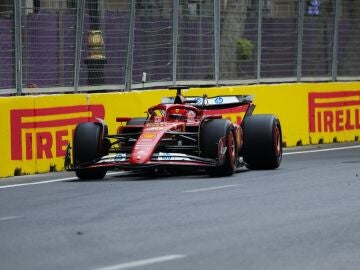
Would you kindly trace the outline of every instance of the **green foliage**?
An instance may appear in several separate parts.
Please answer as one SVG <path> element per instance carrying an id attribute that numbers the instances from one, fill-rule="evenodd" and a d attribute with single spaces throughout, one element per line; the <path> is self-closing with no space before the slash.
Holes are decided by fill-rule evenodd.
<path id="1" fill-rule="evenodd" d="M 237 59 L 240 60 L 247 60 L 251 58 L 252 57 L 254 45 L 253 44 L 249 39 L 245 38 L 239 38 L 236 45 L 237 45 L 236 49 Z"/>

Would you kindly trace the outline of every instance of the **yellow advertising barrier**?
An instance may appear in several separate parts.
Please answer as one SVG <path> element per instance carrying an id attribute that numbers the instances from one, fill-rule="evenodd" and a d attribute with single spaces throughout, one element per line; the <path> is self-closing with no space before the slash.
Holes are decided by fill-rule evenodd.
<path id="1" fill-rule="evenodd" d="M 116 117 L 125 117 L 146 116 L 145 112 L 147 108 L 160 102 L 163 96 L 174 96 L 175 91 L 163 90 L 148 90 L 127 92 L 65 95 L 40 95 L 16 97 L 0 97 L 0 139 L 2 143 L 2 148 L 0 158 L 0 177 L 7 177 L 15 175 L 38 173 L 59 170 L 63 170 L 64 153 L 68 142 L 72 140 L 73 131 L 77 123 L 99 119 L 103 119 L 108 123 L 110 133 L 115 133 L 118 125 L 115 121 Z M 337 83 L 308 83 L 239 86 L 233 87 L 193 88 L 183 92 L 184 95 L 195 96 L 206 94 L 209 96 L 250 94 L 254 96 L 254 101 L 256 105 L 255 114 L 268 113 L 277 115 L 281 122 L 284 142 L 286 146 L 290 146 L 348 141 L 355 141 L 359 139 L 360 127 L 360 81 Z M 225 116 L 235 121 L 244 115 L 229 114 Z"/>

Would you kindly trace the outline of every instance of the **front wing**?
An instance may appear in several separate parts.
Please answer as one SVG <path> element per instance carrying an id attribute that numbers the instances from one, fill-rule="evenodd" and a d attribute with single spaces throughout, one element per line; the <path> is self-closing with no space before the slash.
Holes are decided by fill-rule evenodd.
<path id="1" fill-rule="evenodd" d="M 69 171 L 92 168 L 103 167 L 101 168 L 114 169 L 139 170 L 154 167 L 177 167 L 182 166 L 205 167 L 215 167 L 217 164 L 217 160 L 213 159 L 199 157 L 182 153 L 171 153 L 159 152 L 153 154 L 151 160 L 145 163 L 141 164 L 133 164 L 129 162 L 130 158 L 130 154 L 124 153 L 109 154 L 98 159 L 90 162 L 75 165 L 71 164 L 70 157 L 70 151 L 66 156 L 67 162 L 65 159 L 65 169 Z"/>

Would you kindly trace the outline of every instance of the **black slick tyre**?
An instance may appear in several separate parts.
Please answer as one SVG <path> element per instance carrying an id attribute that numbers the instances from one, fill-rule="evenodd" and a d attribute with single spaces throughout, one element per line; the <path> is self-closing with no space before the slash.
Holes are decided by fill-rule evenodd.
<path id="1" fill-rule="evenodd" d="M 201 125 L 200 138 L 200 148 L 202 157 L 207 158 L 215 159 L 217 163 L 216 167 L 212 167 L 208 169 L 209 174 L 213 176 L 228 176 L 233 174 L 235 170 L 237 157 L 238 153 L 238 149 L 236 143 L 234 133 L 234 129 L 230 121 L 226 119 L 212 119 L 208 120 Z"/>
<path id="2" fill-rule="evenodd" d="M 243 124 L 243 148 L 242 150 L 243 158 L 247 168 L 252 169 L 275 169 L 279 167 L 282 160 L 282 139 L 281 126 L 279 120 L 273 115 L 263 114 L 265 115 L 254 115 L 246 117 Z"/>
<path id="3" fill-rule="evenodd" d="M 106 174 L 106 169 L 102 168 L 86 168 L 87 163 L 91 164 L 90 163 L 107 153 L 106 144 L 104 141 L 104 128 L 101 123 L 88 122 L 77 124 L 74 134 L 73 145 L 73 155 L 74 165 L 81 168 L 75 170 L 76 176 L 80 179 L 102 179 Z"/>

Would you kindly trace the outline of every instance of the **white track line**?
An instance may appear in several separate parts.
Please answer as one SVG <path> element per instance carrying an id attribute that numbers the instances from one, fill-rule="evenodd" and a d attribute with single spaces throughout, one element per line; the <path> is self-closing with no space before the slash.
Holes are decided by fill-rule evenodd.
<path id="1" fill-rule="evenodd" d="M 97 270 L 119 270 L 133 268 L 145 266 L 157 263 L 159 263 L 185 258 L 186 256 L 187 255 L 176 254 L 172 255 L 167 255 L 165 256 L 152 258 L 141 260 L 126 263 L 105 267 L 94 269 Z"/>
<path id="2" fill-rule="evenodd" d="M 189 190 L 183 191 L 183 192 L 187 193 L 191 193 L 200 192 L 216 190 L 228 188 L 232 187 L 236 187 L 240 185 L 225 185 L 223 186 L 217 186 L 205 188 Z"/>
<path id="3" fill-rule="evenodd" d="M 27 186 L 36 185 L 52 183 L 59 182 L 67 181 L 72 180 L 76 180 L 79 178 L 75 177 L 69 177 L 67 178 L 62 178 L 50 180 L 35 182 L 28 183 L 16 184 L 0 186 L 0 189 L 12 188 L 17 187 Z M 123 172 L 115 172 L 111 173 L 107 173 L 107 175 L 112 175 L 121 173 Z"/>
<path id="4" fill-rule="evenodd" d="M 340 147 L 323 149 L 309 150 L 290 152 L 284 152 L 283 154 L 284 156 L 289 155 L 303 154 L 307 154 L 319 152 L 325 152 L 342 150 L 346 150 L 360 148 L 360 145 L 354 145 L 356 146 L 352 146 Z M 50 183 L 74 180 L 79 179 L 76 177 L 71 177 L 67 178 L 64 178 L 49 180 L 37 182 L 27 183 L 8 185 L 0 186 L 0 189 L 12 188 L 17 187 L 35 185 L 45 184 Z M 122 173 L 124 172 L 119 171 L 121 172 L 112 172 L 106 174 L 108 175 L 112 175 Z M 195 191 L 197 190 L 193 191 L 189 190 L 191 191 L 184 191 L 187 192 L 197 192 L 202 191 L 204 190 Z"/>
<path id="5" fill-rule="evenodd" d="M 320 152 L 338 151 L 339 150 L 346 150 L 360 148 L 360 145 L 357 145 L 355 146 L 338 147 L 334 148 L 321 149 L 309 150 L 300 151 L 290 152 L 286 152 L 282 154 L 284 155 L 291 155 L 302 154 L 306 154 Z"/>
<path id="6" fill-rule="evenodd" d="M 63 178 L 51 180 L 36 182 L 28 183 L 16 184 L 10 185 L 0 186 L 0 189 L 2 189 L 18 187 L 24 186 L 37 185 L 50 183 L 59 182 L 71 180 L 74 180 L 78 178 L 76 177 L 70 177 L 68 178 Z"/>
<path id="7" fill-rule="evenodd" d="M 7 216 L 9 217 L 4 217 L 0 218 L 0 223 L 2 221 L 6 221 L 20 218 L 22 217 L 18 216 Z"/>

